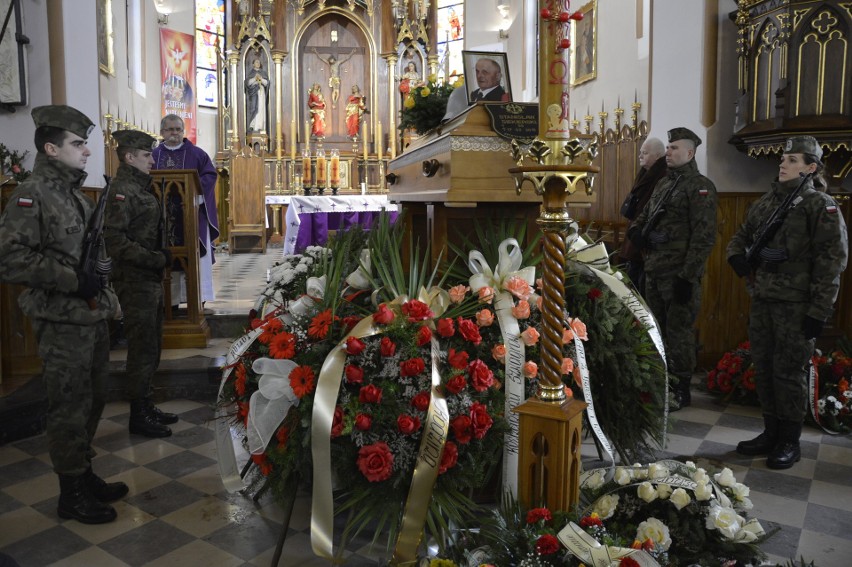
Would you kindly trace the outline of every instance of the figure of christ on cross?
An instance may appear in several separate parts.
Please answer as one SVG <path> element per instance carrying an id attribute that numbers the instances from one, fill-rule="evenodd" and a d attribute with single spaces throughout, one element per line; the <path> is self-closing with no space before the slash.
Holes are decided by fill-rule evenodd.
<path id="1" fill-rule="evenodd" d="M 339 100 L 340 76 L 340 66 L 349 60 L 356 53 L 357 49 L 353 49 L 343 60 L 337 60 L 334 54 L 330 54 L 327 59 L 323 58 L 314 47 L 313 50 L 314 54 L 322 61 L 328 65 L 330 74 L 328 83 L 331 90 L 332 108 L 336 108 L 337 101 Z"/>

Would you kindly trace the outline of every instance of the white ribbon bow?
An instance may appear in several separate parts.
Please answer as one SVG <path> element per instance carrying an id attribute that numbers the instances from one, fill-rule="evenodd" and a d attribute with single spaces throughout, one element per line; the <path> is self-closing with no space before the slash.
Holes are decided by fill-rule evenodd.
<path id="1" fill-rule="evenodd" d="M 317 305 L 324 297 L 324 293 L 326 286 L 326 275 L 319 277 L 311 277 L 307 279 L 306 286 L 306 293 L 291 303 L 288 307 L 289 314 L 294 317 L 304 317 L 311 316 L 317 311 Z"/>
<path id="2" fill-rule="evenodd" d="M 570 552 L 584 563 L 594 567 L 611 567 L 619 565 L 622 558 L 629 556 L 642 567 L 659 567 L 659 563 L 649 554 L 641 550 L 630 548 L 603 545 L 573 522 L 569 522 L 558 534 L 558 539 Z"/>
<path id="3" fill-rule="evenodd" d="M 290 385 L 289 374 L 298 365 L 291 360 L 283 360 L 264 358 L 259 358 L 253 362 L 252 368 L 255 373 L 261 375 L 258 382 L 258 390 L 251 395 L 250 406 L 246 428 L 247 434 L 248 449 L 253 454 L 262 454 L 291 407 L 298 406 L 300 401 Z"/>
<path id="4" fill-rule="evenodd" d="M 523 258 L 521 249 L 516 239 L 510 238 L 503 241 L 498 247 L 499 253 L 498 265 L 493 272 L 482 253 L 475 250 L 469 253 L 468 265 L 472 275 L 469 281 L 472 292 L 477 292 L 483 287 L 490 286 L 498 292 L 503 290 L 503 283 L 513 276 L 520 277 L 532 286 L 535 282 L 535 267 L 520 268 Z"/>
<path id="5" fill-rule="evenodd" d="M 370 289 L 372 286 L 369 275 L 371 271 L 371 262 L 369 249 L 363 249 L 360 254 L 359 263 L 359 267 L 345 278 L 345 283 L 351 287 L 360 290 Z"/>

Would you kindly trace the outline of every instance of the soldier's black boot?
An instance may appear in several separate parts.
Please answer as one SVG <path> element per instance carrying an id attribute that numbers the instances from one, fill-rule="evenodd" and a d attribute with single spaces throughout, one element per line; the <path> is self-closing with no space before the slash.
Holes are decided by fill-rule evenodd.
<path id="1" fill-rule="evenodd" d="M 128 486 L 122 482 L 108 483 L 96 475 L 90 466 L 84 475 L 86 486 L 90 493 L 100 502 L 112 502 L 123 498 L 129 491 Z"/>
<path id="2" fill-rule="evenodd" d="M 778 425 L 778 438 L 775 446 L 767 458 L 767 466 L 772 469 L 786 469 L 790 468 L 801 459 L 801 454 L 799 441 L 802 428 L 802 422 L 795 422 L 779 420 Z"/>
<path id="3" fill-rule="evenodd" d="M 159 423 L 153 413 L 151 412 L 145 399 L 131 400 L 131 412 L 129 422 L 129 429 L 130 433 L 153 438 L 161 438 L 171 436 L 172 432 L 170 428 Z"/>
<path id="4" fill-rule="evenodd" d="M 145 403 L 147 404 L 149 412 L 153 415 L 155 419 L 159 424 L 166 425 L 177 423 L 179 419 L 177 415 L 172 413 L 164 412 L 157 407 L 150 398 L 145 398 Z"/>
<path id="5" fill-rule="evenodd" d="M 670 407 L 670 411 L 674 412 L 691 405 L 690 378 L 678 377 L 678 381 L 673 390 L 673 395 L 674 397 L 673 402 Z"/>
<path id="6" fill-rule="evenodd" d="M 60 517 L 66 519 L 74 519 L 82 523 L 91 524 L 100 524 L 114 521 L 117 515 L 113 507 L 97 500 L 90 492 L 87 487 L 85 475 L 79 475 L 75 476 L 60 474 L 59 477 L 61 489 L 57 512 Z"/>
<path id="7" fill-rule="evenodd" d="M 750 440 L 739 442 L 736 449 L 737 453 L 748 456 L 768 455 L 776 445 L 778 434 L 778 422 L 777 417 L 763 414 L 764 424 L 764 431 L 755 438 Z"/>

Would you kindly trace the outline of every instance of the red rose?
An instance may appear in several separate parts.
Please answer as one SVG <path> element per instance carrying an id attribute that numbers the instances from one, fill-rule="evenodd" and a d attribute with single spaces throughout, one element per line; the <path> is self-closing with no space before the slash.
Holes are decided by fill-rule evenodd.
<path id="1" fill-rule="evenodd" d="M 455 376 L 447 382 L 446 387 L 447 391 L 453 394 L 457 394 L 463 390 L 466 387 L 467 383 L 465 376 L 461 374 Z"/>
<path id="2" fill-rule="evenodd" d="M 594 516 L 584 516 L 580 521 L 580 526 L 586 528 L 584 527 L 602 526 L 603 524 L 599 516 L 598 517 L 596 513 Z"/>
<path id="3" fill-rule="evenodd" d="M 458 320 L 458 329 L 464 339 L 476 345 L 480 343 L 482 339 L 477 325 L 473 321 L 459 317 Z"/>
<path id="4" fill-rule="evenodd" d="M 549 534 L 544 534 L 536 541 L 535 548 L 537 553 L 541 555 L 547 555 L 555 553 L 560 550 L 561 546 L 558 539 L 554 536 Z"/>
<path id="5" fill-rule="evenodd" d="M 451 427 L 456 438 L 460 443 L 465 444 L 469 443 L 472 437 L 471 418 L 465 415 L 459 415 L 451 421 Z"/>
<path id="6" fill-rule="evenodd" d="M 494 422 L 489 414 L 485 405 L 478 402 L 474 402 L 471 407 L 470 412 L 471 423 L 473 428 L 474 436 L 478 439 L 482 439 L 491 427 Z"/>
<path id="7" fill-rule="evenodd" d="M 362 431 L 370 430 L 372 423 L 372 416 L 368 414 L 358 413 L 355 418 L 354 427 Z"/>
<path id="8" fill-rule="evenodd" d="M 432 336 L 431 330 L 425 326 L 421 326 L 418 332 L 417 337 L 417 346 L 423 346 L 430 343 Z"/>
<path id="9" fill-rule="evenodd" d="M 348 355 L 354 356 L 359 354 L 364 351 L 366 347 L 365 343 L 354 337 L 349 337 L 346 341 L 346 351 Z"/>
<path id="10" fill-rule="evenodd" d="M 413 407 L 418 410 L 425 412 L 428 408 L 430 403 L 431 397 L 430 393 L 427 391 L 423 391 L 415 395 L 410 402 Z"/>
<path id="11" fill-rule="evenodd" d="M 434 313 L 429 308 L 427 304 L 418 300 L 411 300 L 403 304 L 402 311 L 408 318 L 409 322 L 423 321 L 434 317 Z"/>
<path id="12" fill-rule="evenodd" d="M 396 350 L 396 345 L 391 339 L 387 337 L 383 337 L 380 342 L 380 352 L 383 357 L 390 357 L 394 355 Z"/>
<path id="13" fill-rule="evenodd" d="M 362 368 L 358 366 L 354 365 L 346 365 L 345 370 L 346 382 L 352 384 L 360 384 L 363 382 L 364 372 Z"/>
<path id="14" fill-rule="evenodd" d="M 332 426 L 331 431 L 331 437 L 335 438 L 341 435 L 343 431 L 344 425 L 343 419 L 344 415 L 343 410 L 341 406 L 336 406 L 334 413 Z"/>
<path id="15" fill-rule="evenodd" d="M 382 397 L 382 390 L 378 387 L 372 384 L 370 384 L 361 388 L 359 392 L 359 401 L 362 403 L 369 403 L 380 404 Z"/>
<path id="16" fill-rule="evenodd" d="M 357 463 L 359 469 L 369 482 L 379 482 L 390 478 L 392 472 L 394 457 L 386 443 L 381 441 L 373 444 L 362 447 L 359 451 Z"/>
<path id="17" fill-rule="evenodd" d="M 487 365 L 482 361 L 478 359 L 471 362 L 468 367 L 468 372 L 470 376 L 472 385 L 475 390 L 482 392 L 486 390 L 493 385 L 494 381 L 493 373 Z"/>
<path id="18" fill-rule="evenodd" d="M 400 364 L 400 372 L 403 377 L 417 376 L 423 372 L 425 368 L 425 363 L 423 359 L 419 357 L 402 361 Z"/>
<path id="19" fill-rule="evenodd" d="M 373 321 L 378 324 L 386 325 L 393 321 L 395 317 L 394 313 L 386 304 L 382 303 L 379 307 L 376 313 L 373 314 Z"/>
<path id="20" fill-rule="evenodd" d="M 466 368 L 468 364 L 469 356 L 467 352 L 463 351 L 457 352 L 451 348 L 448 352 L 448 362 L 451 367 L 457 369 L 461 370 Z"/>
<path id="21" fill-rule="evenodd" d="M 590 300 L 594 301 L 601 297 L 603 294 L 601 290 L 597 288 L 592 288 L 587 292 L 587 296 Z"/>
<path id="22" fill-rule="evenodd" d="M 449 318 L 442 318 L 437 321 L 436 329 L 438 333 L 441 337 L 447 338 L 452 337 L 455 333 L 455 327 L 453 319 Z"/>
<path id="23" fill-rule="evenodd" d="M 527 524 L 533 524 L 541 520 L 548 522 L 552 519 L 552 515 L 550 511 L 546 508 L 533 508 L 527 512 L 526 519 Z"/>
<path id="24" fill-rule="evenodd" d="M 397 417 L 397 427 L 400 432 L 405 435 L 410 435 L 416 432 L 421 426 L 420 420 L 417 416 L 412 416 L 405 414 L 403 414 Z"/>
<path id="25" fill-rule="evenodd" d="M 458 447 L 453 441 L 446 441 L 439 466 L 439 474 L 442 474 L 457 464 L 458 456 Z"/>

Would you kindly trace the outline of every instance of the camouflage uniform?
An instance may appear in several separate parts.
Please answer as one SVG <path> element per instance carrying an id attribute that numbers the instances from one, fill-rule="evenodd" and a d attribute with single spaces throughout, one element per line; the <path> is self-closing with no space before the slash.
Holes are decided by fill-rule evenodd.
<path id="1" fill-rule="evenodd" d="M 75 294 L 78 287 L 77 269 L 80 265 L 85 233 L 94 209 L 92 201 L 78 190 L 87 176 L 85 172 L 39 153 L 31 176 L 16 189 L 0 219 L 0 273 L 4 282 L 24 285 L 28 288 L 19 296 L 19 304 L 25 315 L 31 317 L 38 343 L 48 397 L 47 436 L 52 464 L 57 474 L 82 475 L 89 467 L 92 454 L 90 445 L 105 403 L 105 387 L 108 374 L 109 340 L 106 320 L 115 316 L 118 308 L 117 298 L 111 289 L 101 289 L 96 298 L 96 309 L 90 309 L 85 300 Z M 68 131 L 88 133 L 70 126 Z M 33 109 L 35 119 L 39 109 Z"/>
<path id="2" fill-rule="evenodd" d="M 159 364 L 162 344 L 163 316 L 163 299 L 162 278 L 166 259 L 161 251 L 161 216 L 159 202 L 151 190 L 151 176 L 122 162 L 112 183 L 113 194 L 108 205 L 105 236 L 108 251 L 114 262 L 111 278 L 122 307 L 128 347 L 126 367 L 126 392 L 130 400 L 149 397 L 151 379 Z"/>
<path id="3" fill-rule="evenodd" d="M 717 197 L 714 183 L 699 173 L 697 165 L 693 159 L 683 165 L 671 170 L 656 186 L 649 202 L 628 230 L 628 237 L 644 251 L 646 276 L 645 293 L 646 301 L 661 327 L 665 344 L 669 373 L 677 379 L 676 391 L 685 398 L 684 406 L 689 404 L 689 382 L 696 364 L 695 340 L 693 325 L 700 309 L 701 281 L 707 259 L 715 242 Z M 651 233 L 648 242 L 643 242 L 639 236 L 657 205 L 674 183 L 678 183 L 665 204 L 665 211 Z M 678 302 L 675 288 L 679 285 L 689 286 L 687 301 Z M 669 142 L 675 141 L 670 131 Z"/>
<path id="4" fill-rule="evenodd" d="M 836 203 L 830 196 L 815 189 L 809 179 L 800 194 L 802 200 L 791 210 L 778 231 L 766 246 L 770 251 L 783 251 L 781 261 L 762 261 L 756 266 L 753 279 L 746 285 L 752 300 L 749 323 L 749 336 L 757 390 L 763 413 L 784 420 L 802 423 L 807 410 L 807 367 L 814 350 L 815 338 L 807 339 L 800 333 L 806 316 L 823 322 L 830 318 L 839 289 L 840 274 L 846 267 L 848 252 L 847 227 Z M 727 246 L 727 257 L 745 253 L 759 228 L 790 192 L 800 184 L 799 178 L 788 181 L 772 183 L 772 189 L 751 206 L 744 222 Z"/>

